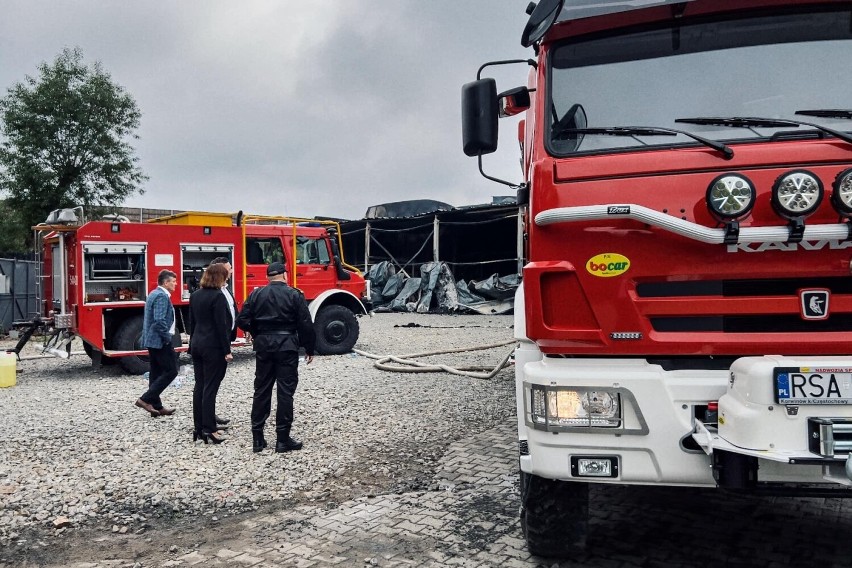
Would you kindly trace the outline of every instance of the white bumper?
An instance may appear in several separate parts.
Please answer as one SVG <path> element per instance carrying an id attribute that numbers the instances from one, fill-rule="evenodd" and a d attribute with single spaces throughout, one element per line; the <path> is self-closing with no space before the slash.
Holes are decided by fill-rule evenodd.
<path id="1" fill-rule="evenodd" d="M 689 370 L 667 371 L 642 359 L 604 359 L 542 358 L 535 345 L 524 341 L 516 354 L 519 436 L 524 448 L 520 460 L 521 470 L 548 478 L 604 483 L 715 486 L 712 467 L 714 450 L 758 458 L 758 481 L 774 483 L 825 483 L 852 485 L 847 457 L 852 443 L 852 405 L 784 405 L 776 402 L 774 368 L 807 367 L 852 368 L 852 357 L 795 358 L 770 356 L 741 358 L 728 370 Z M 531 386 L 589 388 L 617 393 L 621 401 L 622 423 L 616 428 L 542 426 L 532 421 Z M 612 457 L 617 465 L 617 475 L 610 478 L 578 478 L 571 468 L 572 458 Z M 705 424 L 696 417 L 696 406 L 702 407 L 713 401 L 719 401 L 719 424 Z M 829 453 L 832 442 L 837 449 Z"/>
<path id="2" fill-rule="evenodd" d="M 584 481 L 636 484 L 715 485 L 707 454 L 699 450 L 686 451 L 681 445 L 681 440 L 691 437 L 694 430 L 694 406 L 718 399 L 725 393 L 728 371 L 666 371 L 643 360 L 631 359 L 571 359 L 549 358 L 526 362 L 537 349 L 526 343 L 516 353 L 516 376 L 519 392 L 518 409 L 521 440 L 526 440 L 529 453 L 521 456 L 521 470 L 547 478 L 572 479 L 571 457 L 613 456 L 618 460 L 618 476 L 609 479 L 583 478 Z M 583 387 L 612 390 L 620 395 L 623 415 L 622 427 L 609 429 L 580 427 L 553 431 L 538 429 L 532 423 L 530 416 L 530 388 L 532 384 L 556 387 Z"/>

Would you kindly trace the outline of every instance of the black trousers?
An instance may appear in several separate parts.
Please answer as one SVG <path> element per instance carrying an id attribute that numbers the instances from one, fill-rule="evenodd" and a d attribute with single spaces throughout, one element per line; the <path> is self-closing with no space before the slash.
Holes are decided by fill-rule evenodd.
<path id="1" fill-rule="evenodd" d="M 267 352 L 257 351 L 256 356 L 256 374 L 254 386 L 254 393 L 251 416 L 252 428 L 253 432 L 262 432 L 266 421 L 271 411 L 271 398 L 273 385 L 277 385 L 276 431 L 278 439 L 286 439 L 289 435 L 294 416 L 293 397 L 298 384 L 298 351 L 285 351 Z"/>
<path id="2" fill-rule="evenodd" d="M 222 381 L 226 373 L 227 365 L 224 355 L 217 350 L 211 350 L 198 353 L 194 352 L 192 357 L 195 379 L 195 384 L 193 392 L 193 416 L 195 432 L 208 434 L 213 433 L 218 429 L 215 422 L 215 413 L 216 398 Z"/>
<path id="3" fill-rule="evenodd" d="M 178 374 L 178 362 L 177 355 L 173 346 L 170 344 L 162 348 L 148 348 L 150 364 L 149 379 L 149 389 L 140 397 L 143 401 L 152 405 L 155 409 L 159 409 L 163 408 L 163 404 L 160 398 L 161 393 L 165 390 Z"/>

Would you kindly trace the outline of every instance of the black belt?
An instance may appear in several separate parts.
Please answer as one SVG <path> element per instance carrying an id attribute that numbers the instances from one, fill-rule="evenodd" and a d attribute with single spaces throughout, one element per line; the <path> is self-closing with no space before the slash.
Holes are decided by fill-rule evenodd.
<path id="1" fill-rule="evenodd" d="M 294 335 L 297 333 L 293 331 L 282 330 L 278 330 L 280 331 L 266 331 L 258 332 L 257 335 L 282 335 L 287 336 Z"/>

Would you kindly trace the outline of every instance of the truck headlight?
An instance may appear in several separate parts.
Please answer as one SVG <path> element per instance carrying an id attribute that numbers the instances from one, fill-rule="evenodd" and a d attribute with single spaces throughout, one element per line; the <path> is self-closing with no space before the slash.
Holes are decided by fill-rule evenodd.
<path id="1" fill-rule="evenodd" d="M 530 409 L 532 422 L 547 429 L 554 427 L 596 427 L 613 428 L 621 426 L 622 420 L 620 398 L 619 394 L 603 389 L 592 389 L 553 387 L 541 385 L 531 385 Z"/>
<path id="2" fill-rule="evenodd" d="M 802 218 L 814 212 L 818 207 L 823 197 L 824 190 L 821 181 L 813 174 L 805 170 L 794 170 L 783 175 L 778 178 L 772 188 L 772 204 L 778 214 L 788 219 Z"/>
<path id="3" fill-rule="evenodd" d="M 710 184 L 706 192 L 706 202 L 711 212 L 716 218 L 727 221 L 746 216 L 754 206 L 755 198 L 755 188 L 749 179 L 742 175 L 730 173 L 721 175 L 714 179 Z"/>
<path id="4" fill-rule="evenodd" d="M 852 168 L 843 171 L 836 177 L 833 186 L 832 200 L 836 210 L 842 215 L 847 217 L 852 216 Z"/>

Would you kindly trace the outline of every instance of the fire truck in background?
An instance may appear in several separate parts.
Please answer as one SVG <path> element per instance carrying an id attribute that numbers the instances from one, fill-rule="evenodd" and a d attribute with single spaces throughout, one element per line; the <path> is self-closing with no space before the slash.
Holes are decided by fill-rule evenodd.
<path id="1" fill-rule="evenodd" d="M 45 352 L 68 358 L 72 338 L 79 335 L 94 364 L 116 361 L 129 373 L 140 374 L 148 370 L 147 352 L 140 343 L 146 294 L 157 285 L 158 272 L 167 269 L 177 273 L 178 287 L 172 295 L 178 333 L 187 333 L 189 296 L 198 287 L 205 267 L 216 257 L 229 257 L 235 273 L 229 285 L 239 309 L 252 290 L 267 284 L 266 265 L 277 260 L 288 266 L 288 283 L 304 292 L 317 333 L 317 352 L 324 355 L 349 352 L 359 338 L 358 316 L 368 313 L 369 285 L 358 270 L 344 263 L 339 228 L 336 222 L 279 217 L 190 212 L 156 219 L 146 223 L 131 223 L 119 218 L 85 222 L 81 208 L 54 211 L 46 223 L 35 227 L 42 253 L 41 296 L 43 315 L 21 326 L 26 329 L 16 348 L 17 352 L 39 326 L 49 331 Z M 246 343 L 241 332 L 236 344 Z M 185 344 L 176 350 L 186 351 Z"/>
<path id="2" fill-rule="evenodd" d="M 497 117 L 526 113 L 519 125 L 524 182 L 516 185 L 525 220 L 526 263 L 516 302 L 516 380 L 522 500 L 521 521 L 531 553 L 560 556 L 585 542 L 589 510 L 601 506 L 588 496 L 590 484 L 713 486 L 740 491 L 847 497 L 852 483 L 852 142 L 852 81 L 845 67 L 852 44 L 852 13 L 848 2 L 809 0 L 651 0 L 644 2 L 591 2 L 583 0 L 543 0 L 531 5 L 521 44 L 534 49 L 535 59 L 493 62 L 482 66 L 517 63 L 530 66 L 527 85 L 498 93 L 495 79 L 478 77 L 461 89 L 464 153 L 479 158 L 497 149 Z"/>

